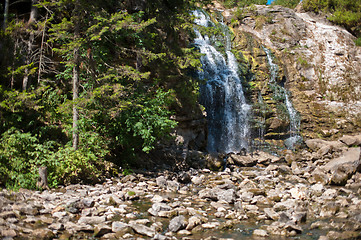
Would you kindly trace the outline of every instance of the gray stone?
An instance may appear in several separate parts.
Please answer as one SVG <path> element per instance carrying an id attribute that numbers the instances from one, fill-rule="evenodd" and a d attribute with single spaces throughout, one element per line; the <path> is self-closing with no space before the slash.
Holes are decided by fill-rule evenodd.
<path id="1" fill-rule="evenodd" d="M 253 235 L 261 237 L 267 237 L 268 235 L 267 231 L 265 230 L 259 229 L 255 229 L 253 233 Z"/>
<path id="2" fill-rule="evenodd" d="M 228 203 L 234 203 L 236 199 L 235 189 L 221 190 L 215 189 L 217 197 L 217 198 L 220 202 L 222 200 Z"/>
<path id="3" fill-rule="evenodd" d="M 193 216 L 189 218 L 188 221 L 188 225 L 186 226 L 186 230 L 191 230 L 195 227 L 203 223 L 202 219 L 200 219 L 202 218 L 197 216 Z"/>
<path id="4" fill-rule="evenodd" d="M 310 140 L 306 140 L 305 142 L 308 148 L 309 148 L 314 151 L 317 151 L 323 147 L 328 145 L 327 141 L 320 139 L 308 139 Z"/>
<path id="5" fill-rule="evenodd" d="M 280 215 L 271 208 L 265 208 L 264 211 L 267 217 L 273 220 L 278 220 L 280 216 L 278 216 Z"/>
<path id="6" fill-rule="evenodd" d="M 296 212 L 298 213 L 294 213 L 292 216 L 293 223 L 294 221 L 297 224 L 301 223 L 305 223 L 307 219 L 307 212 Z"/>
<path id="7" fill-rule="evenodd" d="M 92 226 L 82 223 L 74 223 L 70 221 L 69 221 L 65 223 L 64 224 L 64 229 L 66 229 L 69 233 L 73 234 L 80 231 L 93 231 L 94 228 Z"/>
<path id="8" fill-rule="evenodd" d="M 11 229 L 2 229 L 1 232 L 1 236 L 5 238 L 12 238 L 17 236 L 17 234 L 15 230 Z"/>
<path id="9" fill-rule="evenodd" d="M 175 192 L 173 191 L 178 191 L 180 187 L 180 184 L 176 181 L 167 181 L 167 190 L 171 191 Z"/>
<path id="10" fill-rule="evenodd" d="M 317 152 L 318 156 L 322 156 L 320 157 L 327 155 L 328 153 L 332 153 L 333 149 L 333 146 L 331 145 L 325 145 L 321 147 Z"/>
<path id="11" fill-rule="evenodd" d="M 93 207 L 95 203 L 93 199 L 91 198 L 84 198 L 83 200 L 82 198 L 82 203 L 85 207 L 89 208 Z"/>
<path id="12" fill-rule="evenodd" d="M 177 215 L 177 210 L 173 210 L 169 211 L 159 211 L 157 215 L 157 216 L 161 217 L 170 218 Z"/>
<path id="13" fill-rule="evenodd" d="M 205 176 L 203 175 L 199 176 L 193 176 L 191 179 L 192 183 L 196 185 L 202 184 L 202 183 L 205 178 Z"/>
<path id="14" fill-rule="evenodd" d="M 153 239 L 156 240 L 168 240 L 171 239 L 167 237 L 167 236 L 159 234 L 158 232 L 154 237 Z"/>
<path id="15" fill-rule="evenodd" d="M 117 222 L 112 222 L 112 230 L 113 232 L 117 232 L 122 230 L 128 227 L 128 224 L 124 223 L 125 222 L 115 221 Z"/>
<path id="16" fill-rule="evenodd" d="M 48 228 L 54 230 L 63 230 L 64 229 L 64 225 L 61 223 L 54 223 L 50 225 L 49 224 Z"/>
<path id="17" fill-rule="evenodd" d="M 36 229 L 32 232 L 32 236 L 38 239 L 53 239 L 55 236 L 53 232 L 51 230 L 47 229 Z"/>
<path id="18" fill-rule="evenodd" d="M 295 208 L 297 205 L 297 204 L 295 199 L 288 199 L 286 200 L 275 204 L 274 207 L 273 207 L 275 211 L 287 211 L 287 210 Z"/>
<path id="19" fill-rule="evenodd" d="M 189 173 L 185 172 L 181 173 L 178 176 L 178 182 L 185 184 L 187 184 L 191 182 L 191 177 Z"/>
<path id="20" fill-rule="evenodd" d="M 219 227 L 220 223 L 218 222 L 208 222 L 210 223 L 205 223 L 201 225 L 204 229 L 214 229 Z"/>
<path id="21" fill-rule="evenodd" d="M 331 173 L 331 183 L 337 185 L 345 185 L 348 179 L 357 171 L 361 169 L 361 148 L 360 147 L 356 148 L 351 148 L 340 157 L 332 160 L 322 167 L 327 171 Z"/>
<path id="22" fill-rule="evenodd" d="M 123 177 L 121 181 L 122 183 L 133 182 L 137 180 L 137 179 L 134 175 L 130 174 L 131 175 L 127 175 Z"/>
<path id="23" fill-rule="evenodd" d="M 167 181 L 165 177 L 164 176 L 160 176 L 156 178 L 156 183 L 159 187 L 164 188 L 168 187 L 167 186 Z"/>
<path id="24" fill-rule="evenodd" d="M 203 199 L 206 198 L 210 199 L 215 201 L 218 200 L 218 197 L 214 190 L 215 189 L 211 189 L 205 188 L 207 189 L 203 189 L 197 194 L 199 194 L 199 198 Z"/>
<path id="25" fill-rule="evenodd" d="M 112 232 L 112 228 L 106 224 L 104 223 L 103 223 L 96 225 L 94 228 L 94 236 L 96 237 L 100 237 L 108 233 L 111 233 Z"/>
<path id="26" fill-rule="evenodd" d="M 167 211 L 171 211 L 172 209 L 172 207 L 171 207 L 165 203 L 154 203 L 150 209 L 148 209 L 148 213 L 149 213 L 154 216 L 158 216 L 160 212 Z"/>
<path id="27" fill-rule="evenodd" d="M 59 218 L 60 219 L 64 218 L 67 214 L 66 212 L 62 211 L 58 212 L 54 212 L 52 215 L 52 217 Z"/>
<path id="28" fill-rule="evenodd" d="M 185 228 L 187 225 L 187 223 L 185 217 L 181 215 L 182 216 L 178 216 L 174 218 L 170 221 L 168 229 L 172 232 L 176 232 L 180 230 Z"/>
<path id="29" fill-rule="evenodd" d="M 311 174 L 309 180 L 311 183 L 315 183 L 328 184 L 330 180 L 330 176 L 327 173 L 325 169 L 321 167 L 317 167 Z"/>
<path id="30" fill-rule="evenodd" d="M 296 231 L 296 233 L 302 233 L 303 229 L 299 226 L 294 224 L 287 224 L 284 226 L 284 230 L 285 229 L 290 232 L 292 231 Z"/>
<path id="31" fill-rule="evenodd" d="M 144 225 L 138 224 L 129 224 L 129 225 L 136 233 L 146 236 L 151 237 L 151 238 L 155 236 L 156 233 L 155 230 Z"/>
<path id="32" fill-rule="evenodd" d="M 79 224 L 91 224 L 89 225 L 99 224 L 105 222 L 106 218 L 103 216 L 94 216 L 90 217 L 80 217 L 78 221 Z"/>
<path id="33" fill-rule="evenodd" d="M 133 232 L 131 227 L 127 224 L 123 222 L 122 222 L 117 221 L 112 223 L 112 232 L 117 233 L 117 235 L 122 236 L 127 233 L 131 233 Z"/>
<path id="34" fill-rule="evenodd" d="M 318 183 L 319 184 L 315 184 L 311 186 L 311 190 L 312 190 L 315 196 L 321 196 L 324 190 L 324 186 L 323 185 Z"/>
<path id="35" fill-rule="evenodd" d="M 28 205 L 22 204 L 18 205 L 13 205 L 13 210 L 16 211 L 16 210 L 20 212 L 21 214 L 30 215 L 37 215 L 38 213 L 38 209 L 33 206 L 29 204 Z"/>
<path id="36" fill-rule="evenodd" d="M 244 156 L 233 154 L 232 153 L 227 161 L 227 162 L 232 163 L 233 163 L 238 166 L 247 167 L 255 166 L 257 164 L 258 160 L 257 158 L 254 158 L 249 155 L 244 155 Z"/>
<path id="37" fill-rule="evenodd" d="M 152 199 L 151 200 L 152 202 L 157 203 L 165 202 L 169 201 L 168 199 L 163 197 L 159 195 L 154 195 Z"/>
<path id="38" fill-rule="evenodd" d="M 339 140 L 344 143 L 348 146 L 350 147 L 353 146 L 360 146 L 361 144 L 361 135 L 352 136 L 346 135 L 345 135 Z"/>
<path id="39" fill-rule="evenodd" d="M 16 213 L 13 211 L 5 211 L 0 213 L 0 218 L 6 219 L 8 218 L 12 218 L 16 217 Z"/>
<path id="40" fill-rule="evenodd" d="M 290 217 L 289 216 L 286 212 L 282 212 L 279 214 L 279 218 L 278 220 L 279 222 L 286 223 L 290 221 Z"/>

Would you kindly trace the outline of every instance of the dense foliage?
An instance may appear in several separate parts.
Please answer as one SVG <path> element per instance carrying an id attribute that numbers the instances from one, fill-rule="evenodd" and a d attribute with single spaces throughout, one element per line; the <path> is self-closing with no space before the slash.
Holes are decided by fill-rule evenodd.
<path id="1" fill-rule="evenodd" d="M 272 3 L 272 5 L 279 5 L 290 8 L 295 8 L 300 2 L 300 0 L 274 0 Z"/>
<path id="2" fill-rule="evenodd" d="M 4 30 L 0 32 L 1 63 L 0 72 L 0 136 L 0 185 L 16 189 L 22 187 L 35 188 L 38 175 L 37 167 L 44 166 L 48 168 L 50 186 L 78 181 L 92 181 L 98 178 L 104 169 L 102 165 L 104 160 L 110 160 L 119 164 L 131 164 L 137 152 L 143 151 L 147 153 L 176 126 L 176 122 L 170 118 L 179 104 L 188 105 L 190 111 L 196 104 L 198 83 L 190 73 L 200 67 L 199 55 L 190 45 L 193 21 L 189 11 L 203 1 L 133 1 L 129 1 L 41 0 L 35 6 L 39 15 L 30 21 L 29 13 L 18 15 L 19 9 L 12 9 Z M 75 134 L 79 139 L 79 143 L 75 148 L 71 141 Z"/>
<path id="3" fill-rule="evenodd" d="M 265 5 L 267 4 L 267 0 L 222 0 L 220 1 L 226 8 L 241 7 L 246 7 L 254 4 L 261 5 Z"/>
<path id="4" fill-rule="evenodd" d="M 359 37 L 358 41 L 361 45 L 361 0 L 304 0 L 303 5 L 304 9 L 309 11 L 313 11 L 317 13 L 323 12 L 328 14 L 328 19 L 331 21 L 344 27 L 356 36 Z"/>

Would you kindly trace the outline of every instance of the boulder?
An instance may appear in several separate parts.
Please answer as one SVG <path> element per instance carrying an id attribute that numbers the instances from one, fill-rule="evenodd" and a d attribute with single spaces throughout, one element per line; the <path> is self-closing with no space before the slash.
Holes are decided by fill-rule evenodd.
<path id="1" fill-rule="evenodd" d="M 147 236 L 151 238 L 153 238 L 155 235 L 156 234 L 155 230 L 151 228 L 141 224 L 137 224 L 133 223 L 134 224 L 129 224 L 130 227 L 137 233 L 141 235 Z"/>
<path id="2" fill-rule="evenodd" d="M 191 178 L 190 174 L 186 172 L 183 172 L 179 174 L 177 180 L 178 178 L 178 182 L 185 184 L 187 184 L 191 182 Z"/>
<path id="3" fill-rule="evenodd" d="M 160 176 L 156 178 L 156 183 L 159 187 L 164 188 L 168 187 L 167 186 L 167 181 L 165 177 L 164 176 Z"/>
<path id="4" fill-rule="evenodd" d="M 0 233 L 1 233 L 1 236 L 5 238 L 12 239 L 12 238 L 17 236 L 17 234 L 15 230 L 11 229 L 5 230 L 7 229 L 2 229 Z"/>
<path id="5" fill-rule="evenodd" d="M 190 217 L 188 221 L 188 225 L 186 226 L 186 230 L 192 230 L 194 227 L 199 225 L 203 223 L 202 218 L 198 216 L 194 216 Z"/>
<path id="6" fill-rule="evenodd" d="M 328 184 L 330 179 L 328 178 L 330 178 L 325 169 L 321 167 L 317 167 L 311 174 L 310 179 L 309 177 L 309 182 L 312 183 Z"/>
<path id="7" fill-rule="evenodd" d="M 265 215 L 269 218 L 276 221 L 277 220 L 278 220 L 280 216 L 278 216 L 280 215 L 271 208 L 265 208 L 264 211 Z"/>
<path id="8" fill-rule="evenodd" d="M 184 216 L 179 216 L 175 217 L 170 221 L 168 229 L 170 230 L 168 231 L 174 232 L 178 232 L 180 230 L 184 229 L 187 225 L 187 224 L 186 220 Z"/>
<path id="9" fill-rule="evenodd" d="M 180 186 L 180 184 L 176 181 L 167 181 L 167 190 L 172 191 L 174 192 L 179 190 Z"/>
<path id="10" fill-rule="evenodd" d="M 80 217 L 78 221 L 79 224 L 88 224 L 92 225 L 95 224 L 99 224 L 105 222 L 106 218 L 103 216 L 93 216 L 91 217 Z"/>
<path id="11" fill-rule="evenodd" d="M 317 151 L 323 147 L 328 146 L 327 141 L 320 139 L 308 139 L 310 140 L 306 140 L 305 142 L 308 148 L 309 148 L 313 151 Z"/>
<path id="12" fill-rule="evenodd" d="M 361 152 L 361 148 L 359 147 L 357 148 L 351 148 L 340 157 L 332 160 L 322 167 L 328 172 L 331 173 L 331 183 L 337 185 L 345 185 L 348 179 L 357 171 L 361 169 L 361 160 L 360 156 Z"/>
<path id="13" fill-rule="evenodd" d="M 235 189 L 234 191 L 234 189 L 222 190 L 220 189 L 216 191 L 217 198 L 219 201 L 222 200 L 228 203 L 234 203 L 236 199 Z"/>
<path id="14" fill-rule="evenodd" d="M 112 223 L 112 232 L 117 233 L 117 232 L 121 232 L 123 234 L 128 233 L 130 231 L 129 226 L 129 225 L 123 222 L 117 221 Z"/>
<path id="15" fill-rule="evenodd" d="M 196 185 L 202 184 L 203 180 L 204 182 L 205 176 L 203 175 L 199 176 L 193 176 L 191 179 L 192 183 Z"/>
<path id="16" fill-rule="evenodd" d="M 208 154 L 206 158 L 206 165 L 209 169 L 217 171 L 222 169 L 224 165 L 223 157 L 222 156 L 218 156 L 218 154 Z"/>
<path id="17" fill-rule="evenodd" d="M 346 146 L 343 142 L 337 141 L 327 141 L 320 139 L 308 139 L 310 140 L 306 140 L 305 142 L 308 148 L 315 152 L 319 151 L 320 154 L 325 154 L 332 151 L 330 150 L 332 150 L 336 151 L 342 149 Z"/>
<path id="18" fill-rule="evenodd" d="M 254 158 L 249 155 L 241 155 L 231 154 L 228 160 L 227 159 L 227 163 L 232 163 L 235 165 L 243 167 L 249 167 L 257 165 L 258 159 Z"/>
<path id="19" fill-rule="evenodd" d="M 36 229 L 32 232 L 32 236 L 37 239 L 53 239 L 55 236 L 53 232 L 51 230 L 47 229 Z"/>
<path id="20" fill-rule="evenodd" d="M 112 227 L 111 227 L 104 223 L 103 223 L 96 225 L 94 228 L 94 236 L 96 237 L 100 237 L 104 235 L 112 232 Z"/>
<path id="21" fill-rule="evenodd" d="M 153 216 L 160 216 L 158 215 L 162 212 L 167 212 L 173 210 L 171 209 L 173 208 L 168 205 L 164 203 L 161 203 L 157 202 L 153 204 L 151 208 L 148 209 L 148 213 L 152 215 Z"/>
<path id="22" fill-rule="evenodd" d="M 361 144 L 361 135 L 351 136 L 347 135 L 345 135 L 339 140 L 348 146 L 350 147 L 351 146 L 360 146 Z"/>
<path id="23" fill-rule="evenodd" d="M 213 191 L 215 190 L 213 189 L 205 188 L 207 189 L 201 189 L 203 190 L 199 191 L 199 198 L 204 199 L 202 198 L 207 198 L 215 201 L 218 200 L 217 194 Z"/>
<path id="24" fill-rule="evenodd" d="M 268 234 L 266 230 L 259 229 L 255 229 L 253 233 L 253 235 L 260 237 L 264 237 L 262 238 L 268 237 Z"/>

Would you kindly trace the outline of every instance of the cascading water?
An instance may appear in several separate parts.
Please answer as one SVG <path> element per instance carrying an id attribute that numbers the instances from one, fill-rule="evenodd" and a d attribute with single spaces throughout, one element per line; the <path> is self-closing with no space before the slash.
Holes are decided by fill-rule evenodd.
<path id="1" fill-rule="evenodd" d="M 296 143 L 299 142 L 301 138 L 299 134 L 300 123 L 299 114 L 294 108 L 290 100 L 289 101 L 289 96 L 287 91 L 283 86 L 277 85 L 279 90 L 279 92 L 275 94 L 281 94 L 284 98 L 284 103 L 288 112 L 290 125 L 289 124 L 290 137 L 285 140 L 285 144 L 287 148 L 293 149 Z M 278 65 L 273 62 L 273 58 L 270 50 L 266 48 L 264 48 L 265 53 L 266 51 L 268 63 L 270 71 L 270 78 L 269 83 L 272 84 L 277 84 L 276 81 L 279 69 Z"/>
<path id="2" fill-rule="evenodd" d="M 225 39 L 224 43 L 226 58 L 212 45 L 211 41 L 207 35 L 202 35 L 196 28 L 195 31 L 197 38 L 193 41 L 203 55 L 201 58 L 202 67 L 203 71 L 199 72 L 199 78 L 207 82 L 200 89 L 201 98 L 200 101 L 205 108 L 207 113 L 208 127 L 208 137 L 207 150 L 210 152 L 235 153 L 239 152 L 243 149 L 248 149 L 249 141 L 249 127 L 248 118 L 250 114 L 250 106 L 246 103 L 240 78 L 238 74 L 238 64 L 236 59 L 231 50 L 231 44 L 228 27 L 223 24 L 221 26 Z M 196 19 L 195 24 L 205 27 L 215 27 L 215 25 L 206 14 L 198 10 L 193 12 Z"/>

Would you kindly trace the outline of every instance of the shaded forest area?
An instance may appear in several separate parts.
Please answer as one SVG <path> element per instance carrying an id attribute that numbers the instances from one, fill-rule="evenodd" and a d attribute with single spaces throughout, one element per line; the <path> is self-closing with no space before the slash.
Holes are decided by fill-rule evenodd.
<path id="1" fill-rule="evenodd" d="M 79 181 L 94 181 L 104 174 L 104 170 L 109 170 L 104 159 L 124 166 L 131 165 L 138 152 L 148 153 L 160 139 L 169 135 L 170 130 L 176 126 L 176 122 L 169 117 L 173 114 L 179 114 L 186 105 L 188 111 L 196 107 L 198 83 L 191 73 L 200 68 L 199 55 L 190 44 L 194 18 L 188 12 L 195 7 L 195 1 L 143 1 L 96 1 L 72 0 L 50 1 L 6 1 L 2 3 L 3 16 L 0 46 L 1 50 L 0 85 L 0 135 L 0 185 L 16 189 L 22 187 L 35 189 L 38 176 L 38 167 L 47 166 L 49 174 L 49 185 L 53 187 L 59 184 L 66 184 Z"/>
<path id="2" fill-rule="evenodd" d="M 36 188 L 39 167 L 46 166 L 48 170 L 50 187 L 82 181 L 92 182 L 113 171 L 107 161 L 130 168 L 141 152 L 149 153 L 161 139 L 168 137 L 170 132 L 177 124 L 172 115 L 186 115 L 199 113 L 198 94 L 199 82 L 194 73 L 200 69 L 200 55 L 192 46 L 193 25 L 192 9 L 210 4 L 210 0 L 152 0 L 112 0 L 108 1 L 62 0 L 5 0 L 1 2 L 0 61 L 0 186 L 14 189 L 23 188 Z M 360 37 L 361 0 L 303 0 L 305 10 L 327 14 L 330 20 L 345 27 L 355 35 Z M 265 0 L 220 0 L 224 6 L 241 8 L 258 4 L 267 4 Z M 297 1 L 276 0 L 272 3 L 293 7 L 297 5 Z M 355 41 L 361 46 L 361 37 Z"/>

